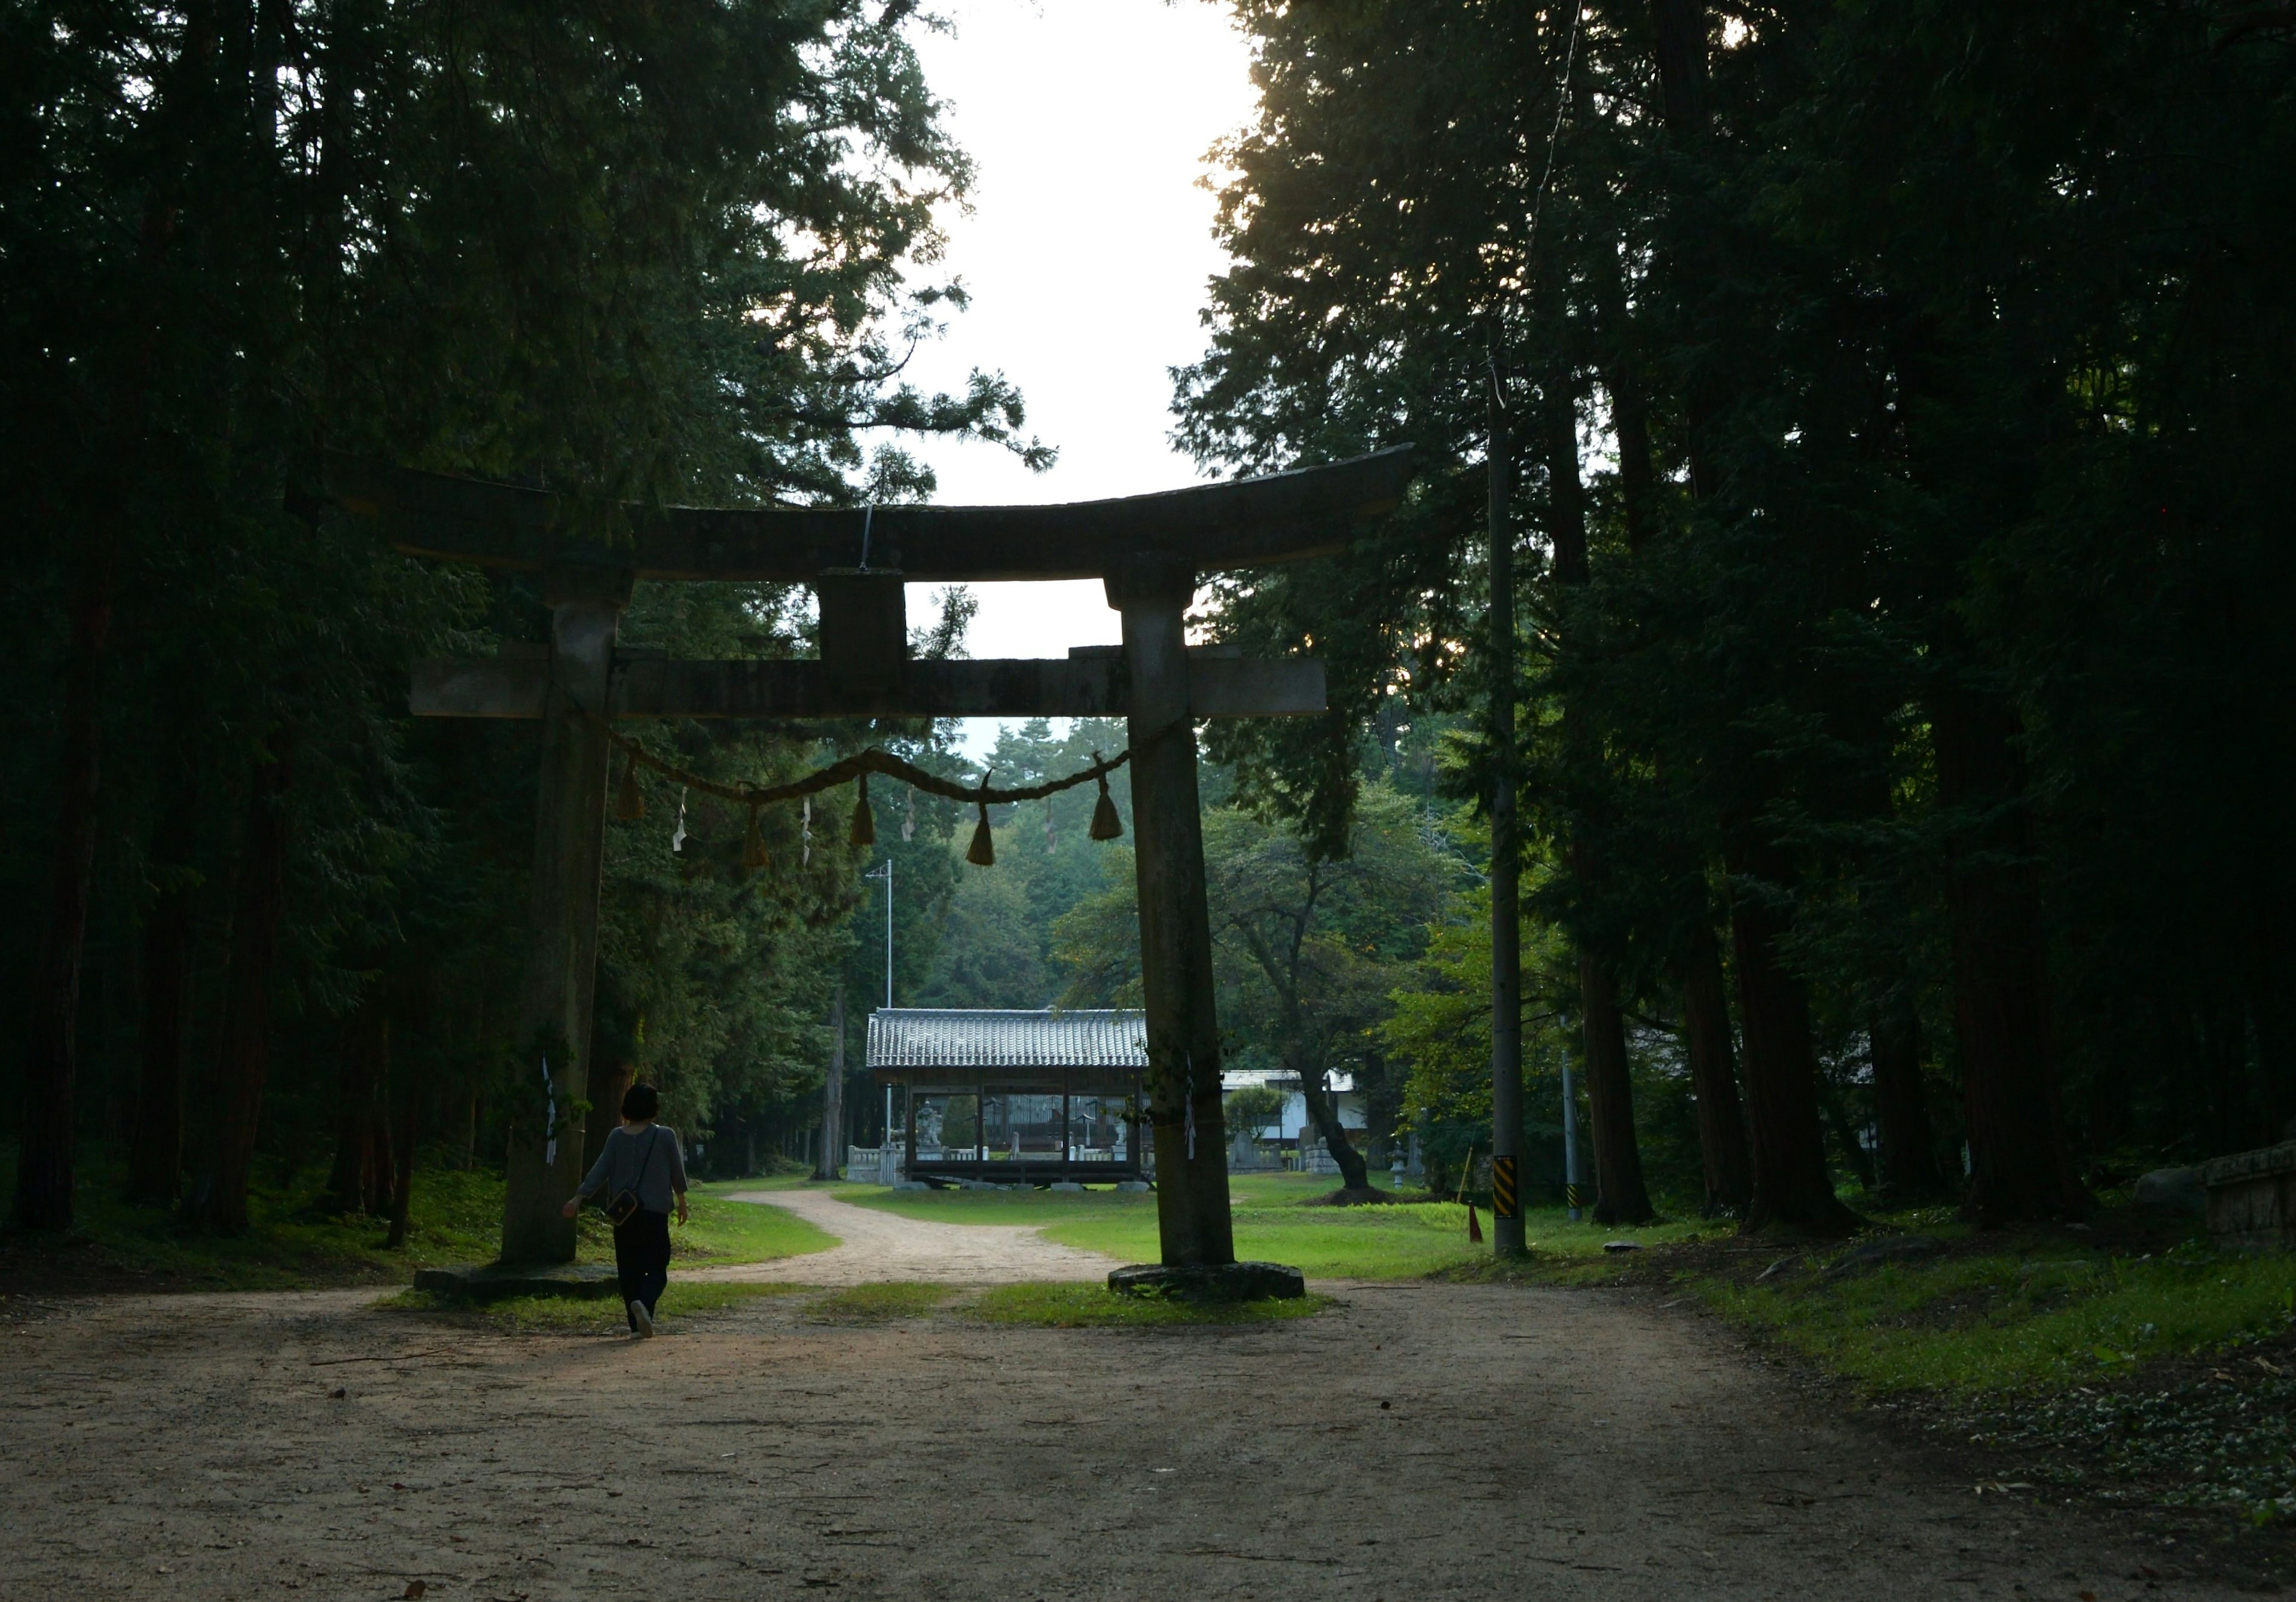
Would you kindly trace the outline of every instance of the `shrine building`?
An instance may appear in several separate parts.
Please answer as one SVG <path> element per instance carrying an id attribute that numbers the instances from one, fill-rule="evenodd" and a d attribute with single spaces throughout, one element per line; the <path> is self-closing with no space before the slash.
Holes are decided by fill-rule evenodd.
<path id="1" fill-rule="evenodd" d="M 873 1082 L 902 1091 L 902 1178 L 937 1186 L 969 1181 L 1020 1185 L 1140 1182 L 1148 1177 L 1139 1140 L 1142 1082 L 1148 1067 L 1144 1013 L 1138 1010 L 1057 1009 L 1027 1010 L 885 1008 L 868 1018 L 866 1064 Z"/>

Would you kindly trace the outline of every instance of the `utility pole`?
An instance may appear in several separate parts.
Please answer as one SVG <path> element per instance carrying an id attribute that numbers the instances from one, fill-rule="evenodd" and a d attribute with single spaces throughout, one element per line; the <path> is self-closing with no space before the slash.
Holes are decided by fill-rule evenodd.
<path id="1" fill-rule="evenodd" d="M 1520 1202 L 1519 1176 L 1522 1117 L 1519 860 L 1516 787 L 1515 618 L 1508 471 L 1511 450 L 1496 343 L 1492 346 L 1487 435 L 1487 525 L 1491 666 L 1490 722 L 1493 774 L 1490 808 L 1492 930 L 1492 1245 L 1498 1257 L 1520 1256 L 1526 1251 L 1526 1231 Z"/>
<path id="2" fill-rule="evenodd" d="M 893 902 L 894 861 L 889 854 L 878 869 L 864 875 L 865 880 L 882 880 L 884 887 L 885 914 L 885 1009 L 893 1008 Z M 884 1118 L 881 1144 L 881 1176 L 890 1184 L 895 1163 L 890 1154 L 893 1139 L 893 1088 L 888 1083 L 884 1092 Z"/>
<path id="3" fill-rule="evenodd" d="M 840 981 L 834 989 L 831 1018 L 832 1041 L 831 1058 L 824 1083 L 821 1152 L 816 1168 L 816 1178 L 832 1181 L 839 1178 L 838 1167 L 844 1158 L 845 987 Z"/>

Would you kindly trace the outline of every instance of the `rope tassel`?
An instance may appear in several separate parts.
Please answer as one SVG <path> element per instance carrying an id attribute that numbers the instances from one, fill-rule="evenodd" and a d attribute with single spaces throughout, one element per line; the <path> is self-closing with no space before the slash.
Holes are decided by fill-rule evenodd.
<path id="1" fill-rule="evenodd" d="M 979 867 L 993 866 L 995 859 L 993 840 L 988 812 L 988 801 L 984 799 L 979 802 L 978 822 L 966 856 L 967 862 Z M 984 796 L 988 787 L 988 775 L 984 774 L 981 788 Z"/>
<path id="2" fill-rule="evenodd" d="M 856 849 L 873 845 L 875 839 L 875 827 L 869 796 L 868 778 L 865 773 L 858 778 L 857 800 L 849 831 L 849 845 Z"/>
<path id="3" fill-rule="evenodd" d="M 1089 837 L 1095 841 L 1108 841 L 1120 837 L 1123 832 L 1120 819 L 1110 792 L 1105 772 L 1098 776 L 1098 798 L 1088 830 Z M 1096 750 L 1093 754 L 1096 767 L 1102 760 Z"/>
<path id="4" fill-rule="evenodd" d="M 635 755 L 627 756 L 611 813 L 616 820 L 627 823 L 641 820 L 644 814 L 644 801 L 636 774 L 637 765 Z"/>

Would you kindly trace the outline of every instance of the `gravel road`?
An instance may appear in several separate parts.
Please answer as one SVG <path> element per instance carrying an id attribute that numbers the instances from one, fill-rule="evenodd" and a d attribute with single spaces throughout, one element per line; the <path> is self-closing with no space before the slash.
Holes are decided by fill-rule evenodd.
<path id="1" fill-rule="evenodd" d="M 678 1323 L 658 1340 L 500 1334 L 461 1319 L 371 1307 L 365 1293 L 6 1302 L 11 1472 L 0 1478 L 0 1593 L 11 1598 L 285 1597 L 476 1598 L 760 1598 L 801 1594 L 914 1599 L 1299 1598 L 1430 1602 L 1444 1598 L 2098 1598 L 2230 1597 L 2121 1545 L 2122 1534 L 2023 1491 L 1991 1495 L 1820 1407 L 1709 1322 L 1624 1294 L 1409 1284 L 1334 1288 L 1341 1303 L 1316 1317 L 1262 1327 L 1071 1332 L 982 1325 L 962 1304 L 896 1325 L 834 1325 L 815 1296 L 775 1295 Z"/>
<path id="2" fill-rule="evenodd" d="M 839 1237 L 840 1244 L 828 1251 L 764 1263 L 678 1270 L 677 1279 L 843 1286 L 889 1280 L 956 1285 L 987 1285 L 1036 1281 L 1102 1281 L 1118 1260 L 1050 1243 L 1035 1227 L 966 1225 L 914 1220 L 838 1200 L 823 1190 L 792 1190 L 734 1193 L 729 1200 L 782 1207 Z"/>

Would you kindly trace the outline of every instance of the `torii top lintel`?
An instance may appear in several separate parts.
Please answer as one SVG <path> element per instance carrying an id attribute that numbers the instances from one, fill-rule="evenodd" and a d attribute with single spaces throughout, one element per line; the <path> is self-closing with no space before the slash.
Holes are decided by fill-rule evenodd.
<path id="1" fill-rule="evenodd" d="M 865 568 L 898 571 L 909 580 L 951 582 L 1096 578 L 1124 558 L 1152 554 L 1181 558 L 1199 572 L 1248 568 L 1343 550 L 1358 529 L 1399 505 L 1411 472 L 1409 445 L 1357 458 L 1270 475 L 1098 501 L 1039 505 L 724 509 L 624 505 L 616 512 L 626 538 L 603 539 L 581 528 L 596 526 L 570 500 L 549 492 L 337 457 L 328 465 L 331 497 L 349 515 L 376 520 L 389 543 L 403 553 L 513 570 L 537 570 L 552 563 L 619 568 L 648 579 L 807 582 L 825 572 Z"/>

